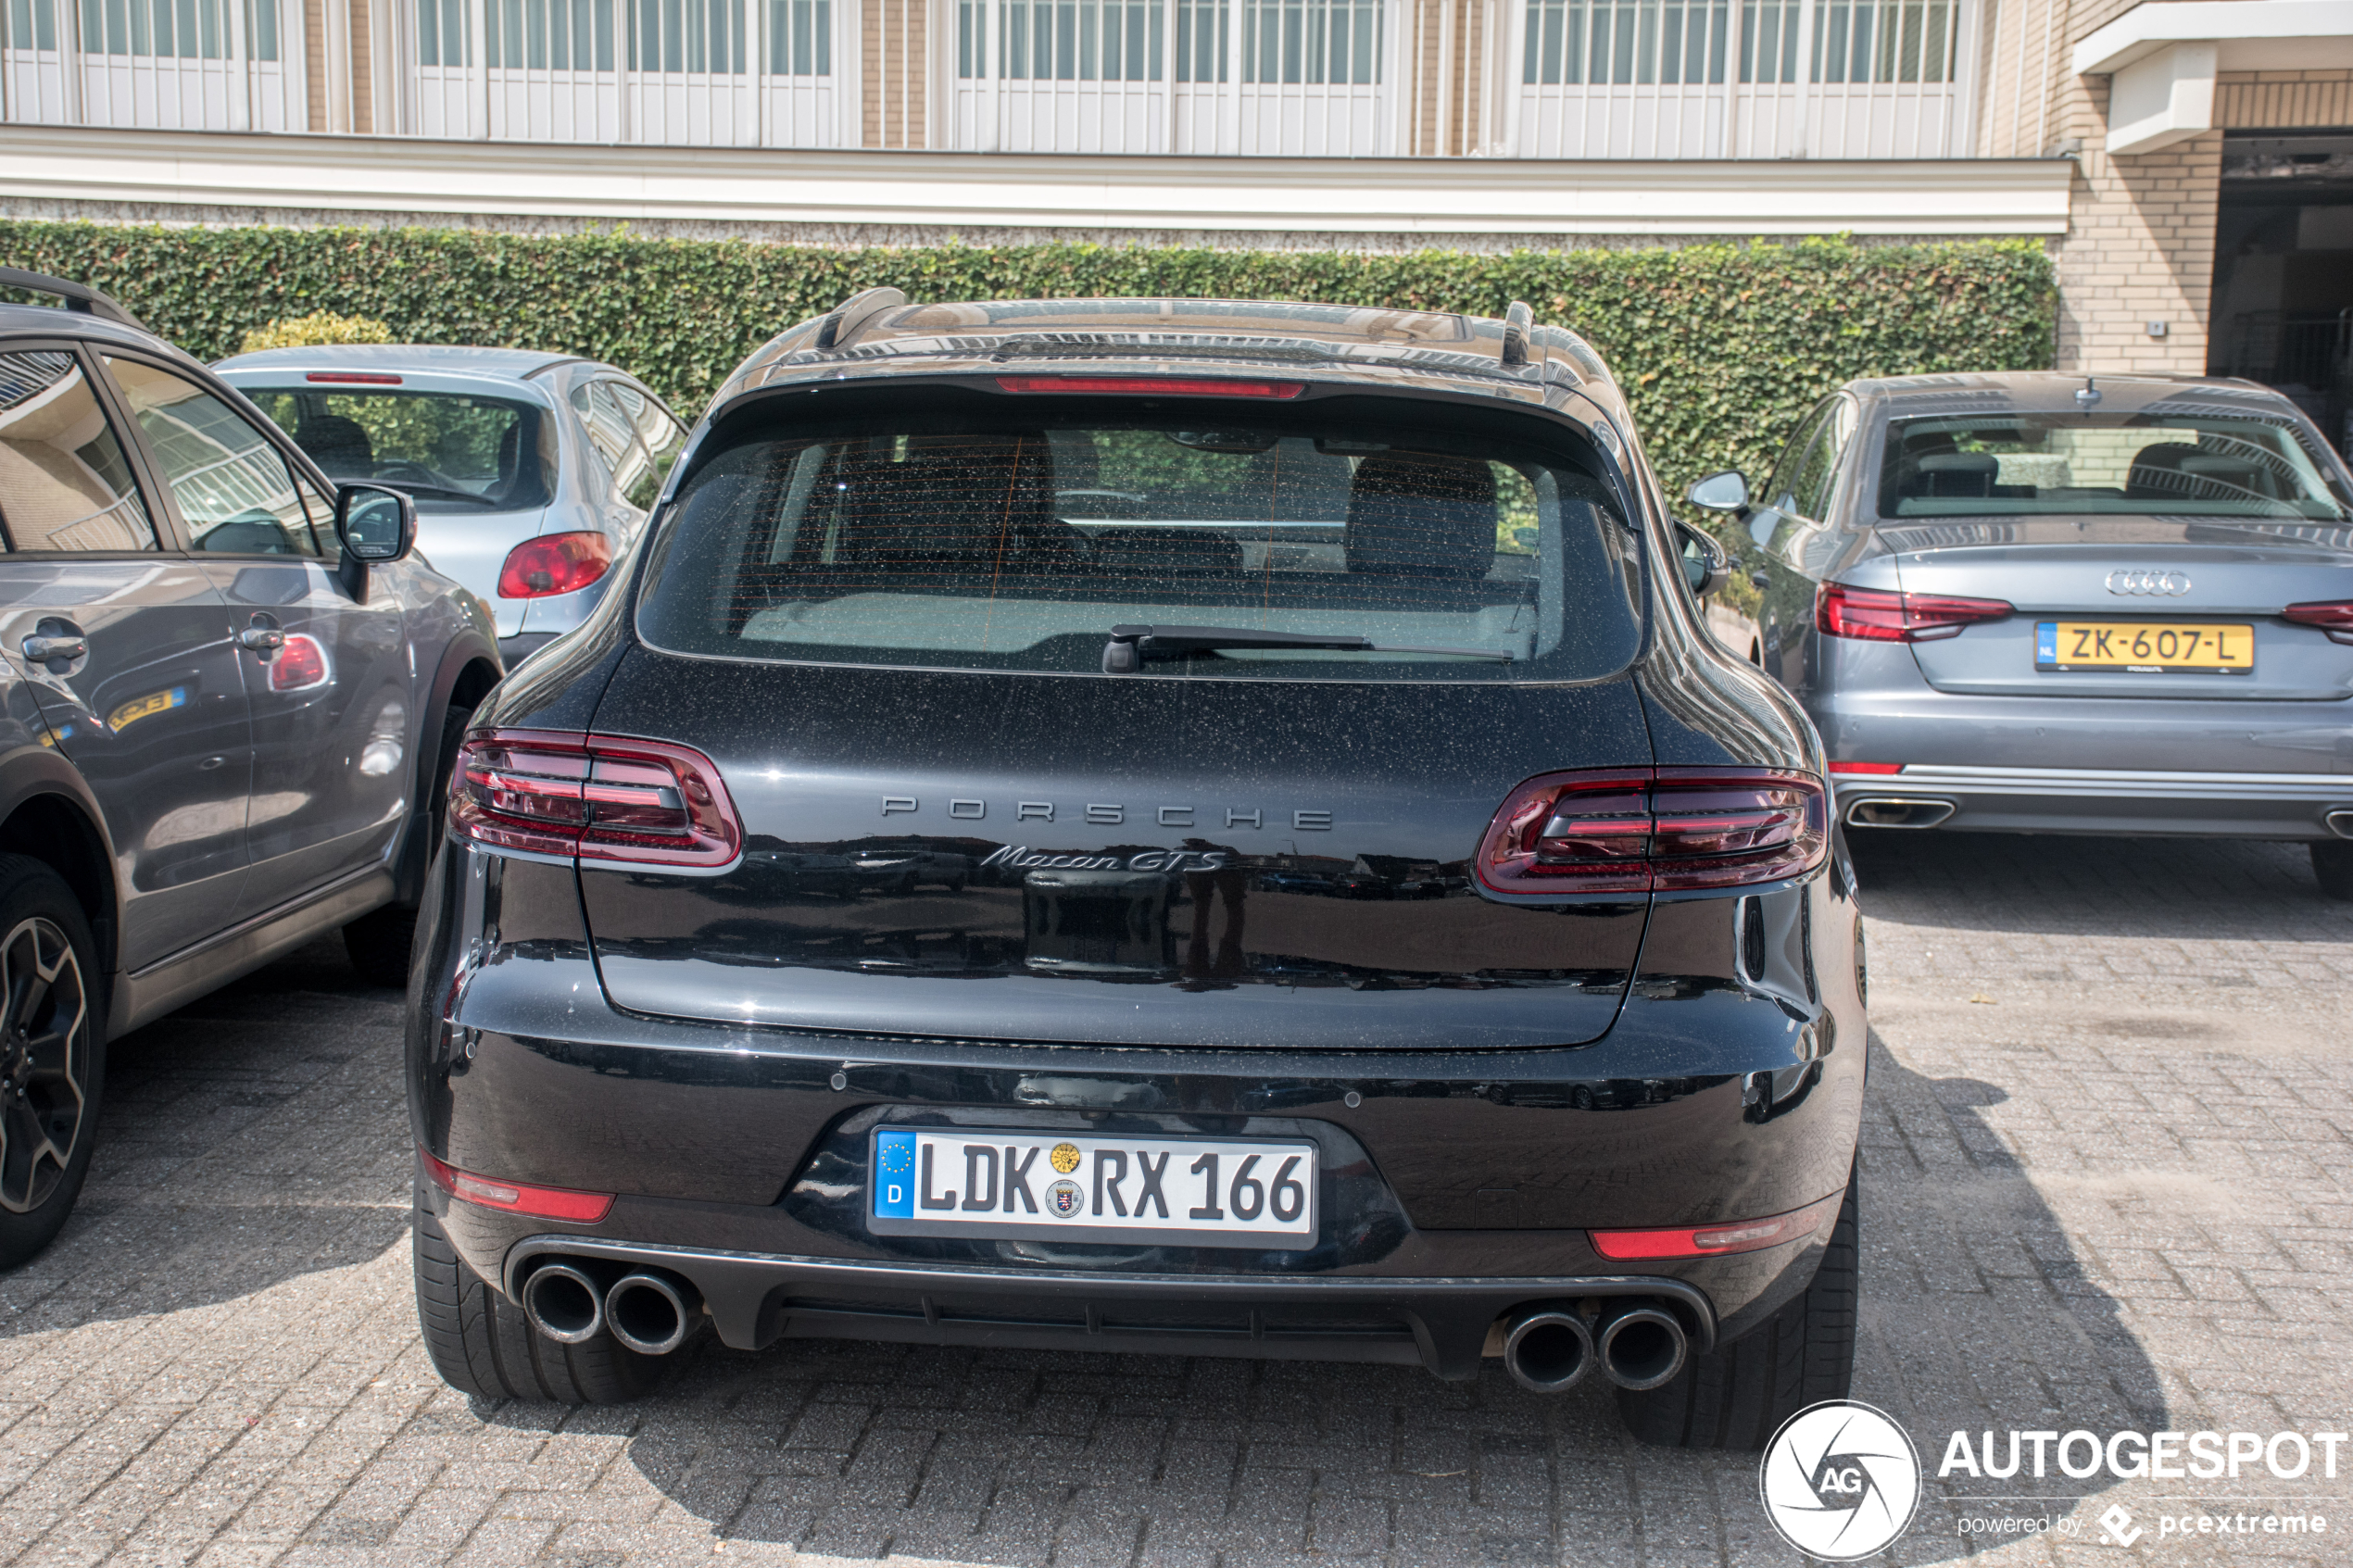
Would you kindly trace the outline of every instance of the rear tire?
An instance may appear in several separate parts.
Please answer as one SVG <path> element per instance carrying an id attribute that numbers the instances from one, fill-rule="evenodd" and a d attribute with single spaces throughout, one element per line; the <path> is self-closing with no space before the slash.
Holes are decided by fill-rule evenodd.
<path id="1" fill-rule="evenodd" d="M 2315 874 L 2323 894 L 2333 899 L 2353 901 L 2353 841 L 2334 840 L 2315 842 L 2310 845 L 2310 855 Z"/>
<path id="2" fill-rule="evenodd" d="M 106 1060 L 105 993 L 94 944 L 79 900 L 51 867 L 28 856 L 0 855 L 0 1270 L 19 1267 L 45 1248 L 68 1221 L 85 1178 L 97 1136 Z"/>
<path id="3" fill-rule="evenodd" d="M 1681 1374 L 1661 1388 L 1642 1392 L 1617 1390 L 1620 1413 L 1633 1436 L 1654 1446 L 1760 1450 L 1786 1419 L 1818 1401 L 1845 1398 L 1851 1387 L 1856 1336 L 1858 1273 L 1857 1181 L 1852 1173 L 1829 1247 L 1814 1280 L 1803 1294 L 1740 1339 L 1705 1355 L 1694 1355 Z"/>
<path id="4" fill-rule="evenodd" d="M 415 906 L 386 905 L 359 917 L 342 927 L 346 953 L 356 972 L 370 985 L 399 988 L 407 985 L 418 917 Z M 472 711 L 471 707 L 452 706 L 445 709 L 438 743 L 433 788 L 426 798 L 431 815 L 425 829 L 431 835 L 424 860 L 428 867 L 439 847 L 442 826 L 442 809 L 458 751 Z"/>
<path id="5" fill-rule="evenodd" d="M 563 1344 L 537 1333 L 521 1309 L 493 1288 L 459 1258 L 426 1202 L 421 1184 L 416 1195 L 412 1248 L 415 1293 L 424 1347 L 436 1372 L 452 1387 L 477 1398 L 579 1405 L 625 1402 L 646 1393 L 657 1379 L 654 1360 L 625 1349 L 605 1329 L 580 1344 Z"/>

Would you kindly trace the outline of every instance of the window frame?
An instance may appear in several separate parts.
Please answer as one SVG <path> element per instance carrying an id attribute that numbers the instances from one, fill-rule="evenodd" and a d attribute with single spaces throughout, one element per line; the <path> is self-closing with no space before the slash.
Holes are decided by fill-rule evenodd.
<path id="1" fill-rule="evenodd" d="M 334 532 L 333 508 L 337 488 L 278 427 L 235 387 L 208 374 L 200 365 L 179 363 L 143 345 L 83 340 L 91 366 L 101 374 L 119 428 L 126 424 L 135 433 L 134 447 L 145 468 L 149 492 L 163 496 L 179 553 L 195 559 L 283 561 L 288 558 L 315 561 L 332 569 L 341 560 L 341 543 Z M 154 456 L 125 393 L 106 371 L 105 359 L 109 357 L 126 358 L 186 381 L 220 400 L 255 430 L 288 467 L 297 497 L 308 508 L 314 497 L 323 503 L 327 516 L 309 524 L 319 554 L 289 558 L 268 553 L 200 550 L 159 461 Z"/>
<path id="2" fill-rule="evenodd" d="M 157 505 L 157 473 L 148 464 L 148 455 L 141 436 L 89 339 L 46 335 L 0 338 L 0 353 L 63 352 L 73 356 L 128 465 L 134 488 L 147 515 L 157 543 L 153 548 L 130 551 L 16 549 L 11 536 L 0 560 L 145 560 L 185 552 L 176 510 Z"/>

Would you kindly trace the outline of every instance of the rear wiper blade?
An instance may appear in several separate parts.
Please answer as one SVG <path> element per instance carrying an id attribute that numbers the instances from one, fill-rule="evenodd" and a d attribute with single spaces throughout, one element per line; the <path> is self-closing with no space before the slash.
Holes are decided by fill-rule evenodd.
<path id="1" fill-rule="evenodd" d="M 1313 649 L 1459 657 L 1512 662 L 1515 655 L 1506 650 L 1482 647 L 1430 646 L 1384 644 L 1358 636 L 1285 633 L 1230 627 L 1172 625 L 1119 625 L 1113 627 L 1101 659 L 1105 673 L 1133 673 L 1147 660 L 1175 659 L 1215 649 Z"/>

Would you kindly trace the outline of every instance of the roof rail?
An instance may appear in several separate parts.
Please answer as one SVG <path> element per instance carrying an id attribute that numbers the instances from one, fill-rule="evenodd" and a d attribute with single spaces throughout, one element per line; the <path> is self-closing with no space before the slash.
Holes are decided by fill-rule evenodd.
<path id="1" fill-rule="evenodd" d="M 110 296 L 83 283 L 11 267 L 0 266 L 0 285 L 60 296 L 69 309 L 145 331 L 144 325 Z"/>
<path id="2" fill-rule="evenodd" d="M 892 287 L 876 287 L 851 295 L 821 320 L 813 345 L 820 350 L 843 349 L 849 347 L 875 316 L 886 310 L 908 304 L 904 292 Z"/>
<path id="3" fill-rule="evenodd" d="M 1529 334 L 1533 325 L 1532 309 L 1526 302 L 1515 300 L 1509 304 L 1506 309 L 1499 359 L 1504 366 L 1516 366 L 1527 363 Z"/>

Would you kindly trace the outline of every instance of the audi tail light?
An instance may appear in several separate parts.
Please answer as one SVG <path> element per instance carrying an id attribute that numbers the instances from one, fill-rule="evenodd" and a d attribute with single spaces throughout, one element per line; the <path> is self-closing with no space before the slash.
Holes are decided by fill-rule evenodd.
<path id="1" fill-rule="evenodd" d="M 716 766 L 698 750 L 665 743 L 591 734 L 494 730 L 475 733 L 462 746 L 452 784 L 449 815 L 451 834 L 489 847 L 570 857 L 585 863 L 709 868 L 726 866 L 737 858 L 743 839 L 742 826 Z"/>
<path id="2" fill-rule="evenodd" d="M 596 531 L 577 531 L 535 536 L 514 546 L 501 567 L 497 591 L 499 597 L 527 599 L 567 593 L 589 586 L 606 575 L 613 558 L 610 541 Z"/>
<path id="3" fill-rule="evenodd" d="M 1007 392 L 1030 394 L 1140 395 L 1290 399 L 1299 397 L 1305 390 L 1304 383 L 1252 379 L 1189 378 L 1113 375 L 1010 375 L 997 377 L 999 387 Z"/>
<path id="4" fill-rule="evenodd" d="M 1762 1219 L 1703 1226 L 1642 1230 L 1597 1230 L 1591 1233 L 1592 1244 L 1601 1256 L 1613 1261 L 1700 1257 L 1753 1251 L 1806 1238 L 1833 1223 L 1844 1194 L 1838 1194 L 1795 1210 Z"/>
<path id="5" fill-rule="evenodd" d="M 2353 645 L 2353 601 L 2299 603 L 2287 606 L 2282 613 L 2289 621 L 2319 627 L 2334 642 Z"/>
<path id="6" fill-rule="evenodd" d="M 269 669 L 269 685 L 273 692 L 289 693 L 313 689 L 329 684 L 332 671 L 323 646 L 314 637 L 305 633 L 286 633 L 283 644 L 271 659 Z"/>
<path id="7" fill-rule="evenodd" d="M 1885 592 L 1825 582 L 1817 592 L 1816 627 L 1826 635 L 1865 640 L 1907 643 L 1956 636 L 1969 624 L 2003 619 L 2014 613 L 2014 607 L 2006 601 L 1949 596 Z"/>
<path id="8" fill-rule="evenodd" d="M 1861 775 L 1884 776 L 1900 774 L 1906 765 L 1898 763 L 1856 761 L 1831 761 L 1827 764 L 1829 773 L 1835 775 Z"/>
<path id="9" fill-rule="evenodd" d="M 1829 845 L 1823 784 L 1809 774 L 1766 769 L 1664 767 L 1552 773 L 1530 779 L 1516 789 L 1492 819 L 1478 851 L 1475 871 L 1485 889 L 1503 895 L 1544 897 L 1730 888 L 1801 876 L 1822 862 Z"/>
<path id="10" fill-rule="evenodd" d="M 499 1181 L 465 1172 L 440 1160 L 421 1148 L 419 1153 L 433 1182 L 453 1197 L 486 1207 L 539 1218 L 593 1223 L 602 1221 L 614 1202 L 614 1195 Z"/>

